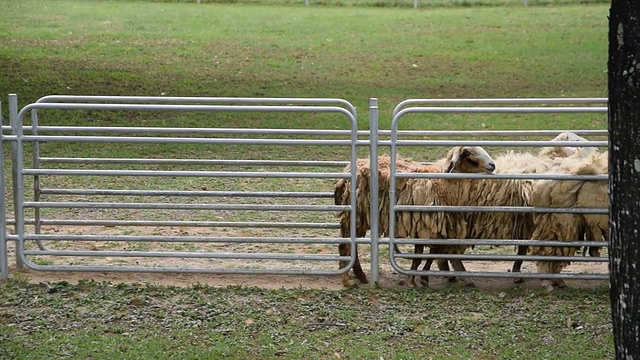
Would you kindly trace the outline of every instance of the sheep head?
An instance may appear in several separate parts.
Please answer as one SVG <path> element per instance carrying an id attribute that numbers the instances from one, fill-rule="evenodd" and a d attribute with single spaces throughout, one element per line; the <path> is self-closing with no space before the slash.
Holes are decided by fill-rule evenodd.
<path id="1" fill-rule="evenodd" d="M 495 169 L 495 163 L 491 156 L 481 147 L 470 147 L 464 146 L 462 147 L 454 147 L 449 151 L 446 162 L 448 165 L 445 172 L 450 173 L 492 173 Z"/>
<path id="2" fill-rule="evenodd" d="M 575 156 L 586 157 L 594 153 L 598 153 L 598 149 L 594 147 L 545 147 L 540 150 L 539 156 L 547 156 L 552 158 L 559 157 L 568 157 Z M 551 141 L 568 141 L 585 142 L 589 140 L 579 136 L 577 134 L 570 132 L 562 132 Z"/>

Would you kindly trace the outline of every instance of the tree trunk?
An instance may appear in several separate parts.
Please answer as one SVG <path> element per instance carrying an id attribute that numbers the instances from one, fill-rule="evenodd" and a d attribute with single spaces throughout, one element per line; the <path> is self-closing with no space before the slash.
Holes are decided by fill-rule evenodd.
<path id="1" fill-rule="evenodd" d="M 610 149 L 609 168 L 610 212 L 610 241 L 609 264 L 611 285 L 610 292 L 616 359 L 640 359 L 640 268 L 638 264 L 640 257 L 640 66 L 640 0 L 612 0 L 609 21 L 609 55 L 608 59 L 609 129 Z"/>

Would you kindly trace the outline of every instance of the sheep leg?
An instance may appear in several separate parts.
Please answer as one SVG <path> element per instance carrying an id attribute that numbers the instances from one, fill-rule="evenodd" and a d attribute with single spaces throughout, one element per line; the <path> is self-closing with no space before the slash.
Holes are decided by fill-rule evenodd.
<path id="1" fill-rule="evenodd" d="M 461 271 L 466 272 L 466 269 L 463 264 L 461 260 L 457 259 L 453 260 L 450 260 L 454 271 Z M 474 281 L 470 278 L 461 278 L 461 280 L 462 280 L 466 283 L 465 286 L 471 287 L 475 287 L 475 285 Z"/>
<path id="2" fill-rule="evenodd" d="M 356 244 L 355 258 L 355 262 L 353 268 L 354 273 L 360 282 L 364 284 L 367 284 L 368 282 L 367 278 L 365 274 L 362 269 L 359 259 L 357 246 Z"/>
<path id="3" fill-rule="evenodd" d="M 549 261 L 545 262 L 541 261 L 538 264 L 538 272 L 543 273 L 555 274 L 559 274 L 564 266 L 567 265 L 557 262 Z M 567 287 L 563 279 L 541 279 L 541 286 L 549 292 L 551 292 L 557 289 Z M 566 247 L 565 250 L 569 250 L 569 252 L 562 255 L 569 256 L 574 255 L 575 248 Z"/>
<path id="4" fill-rule="evenodd" d="M 354 273 L 360 282 L 365 284 L 368 283 L 366 276 L 363 271 L 358 257 L 357 250 L 357 245 L 356 247 L 356 260 L 352 268 Z M 338 244 L 339 256 L 350 256 L 351 248 L 351 244 Z M 351 287 L 355 285 L 351 280 L 348 271 L 343 273 L 341 278 L 342 282 L 345 287 Z M 348 261 L 339 261 L 339 269 L 345 268 L 349 263 Z"/>
<path id="5" fill-rule="evenodd" d="M 438 259 L 437 264 L 439 271 L 447 272 L 450 271 L 449 263 L 448 260 L 444 259 Z M 448 278 L 448 282 L 451 283 L 457 283 L 458 281 L 457 277 L 452 276 Z"/>
<path id="6" fill-rule="evenodd" d="M 422 286 L 427 287 L 428 287 L 429 283 L 429 277 L 425 275 L 421 275 L 419 280 Z M 433 259 L 429 258 L 431 259 L 426 259 L 425 264 L 423 267 L 422 271 L 428 271 L 430 270 L 433 263 Z"/>
<path id="7" fill-rule="evenodd" d="M 436 262 L 439 271 L 448 272 L 450 271 L 447 259 L 438 259 Z M 422 271 L 430 271 L 434 259 L 430 258 L 426 260 L 424 267 L 423 265 Z M 427 287 L 429 283 L 429 277 L 425 275 L 421 275 L 420 282 L 423 286 Z M 454 277 L 450 277 L 448 282 L 458 282 Z"/>
<path id="8" fill-rule="evenodd" d="M 411 270 L 417 270 L 422 260 L 423 259 L 417 258 L 412 259 Z M 414 254 L 424 254 L 424 245 L 416 244 L 414 248 Z M 427 276 L 421 276 L 420 282 L 422 286 L 428 287 L 429 280 Z M 409 275 L 409 282 L 410 286 L 416 286 L 415 277 L 414 275 Z M 429 265 L 429 269 L 433 259 L 427 259 L 427 263 L 425 266 Z"/>
<path id="9" fill-rule="evenodd" d="M 516 260 L 513 265 L 511 273 L 521 272 L 521 268 L 523 263 L 523 260 Z M 517 255 L 526 255 L 528 251 L 528 246 L 517 246 Z M 513 279 L 514 283 L 520 283 L 524 282 L 524 278 L 515 278 Z"/>
<path id="10" fill-rule="evenodd" d="M 350 254 L 350 244 L 340 244 L 338 245 L 339 255 L 342 256 L 349 256 Z M 349 271 L 343 273 L 341 277 L 342 282 L 345 287 L 349 287 L 354 285 L 351 281 L 349 275 Z M 350 263 L 347 261 L 339 261 L 339 269 L 342 269 L 346 267 Z"/>

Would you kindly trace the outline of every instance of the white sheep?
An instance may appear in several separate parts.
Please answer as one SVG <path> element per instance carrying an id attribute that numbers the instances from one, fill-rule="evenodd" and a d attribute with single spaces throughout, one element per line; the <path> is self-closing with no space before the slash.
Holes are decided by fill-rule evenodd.
<path id="1" fill-rule="evenodd" d="M 609 206 L 608 185 L 607 181 L 560 180 L 540 180 L 535 183 L 532 195 L 532 204 L 539 207 L 576 208 L 605 208 Z M 537 240 L 576 241 L 586 240 L 591 241 L 599 241 L 608 240 L 608 227 L 609 219 L 607 214 L 582 214 L 547 213 L 533 215 L 535 229 L 532 239 Z M 572 157 L 561 159 L 557 159 L 555 169 L 557 173 L 580 175 L 608 174 L 608 152 L 592 153 L 586 157 Z M 554 247 L 532 247 L 531 253 L 535 255 L 554 256 L 573 256 L 579 248 L 574 246 Z M 569 265 L 570 261 L 537 261 L 538 272 L 545 273 L 560 273 L 563 268 Z M 542 285 L 550 291 L 554 289 L 565 285 L 563 279 L 542 280 Z M 599 256 L 598 248 L 592 247 L 589 255 Z"/>
<path id="2" fill-rule="evenodd" d="M 499 212 L 492 213 L 462 212 L 401 211 L 397 212 L 396 237 L 435 239 L 499 239 L 526 238 L 533 232 L 533 224 L 530 216 L 525 213 Z M 532 181 L 515 179 L 439 179 L 410 178 L 397 180 L 397 205 L 470 206 L 529 206 Z M 453 245 L 429 245 L 430 253 L 447 254 L 461 254 L 471 246 Z M 462 261 L 451 261 L 454 271 L 466 271 Z M 411 270 L 417 270 L 422 260 L 417 258 L 412 261 Z M 446 269 L 445 260 L 440 260 L 437 265 L 441 270 Z M 416 245 L 415 254 L 422 254 L 423 246 Z M 421 277 L 421 285 L 428 285 L 428 277 Z M 428 260 L 423 270 L 428 270 L 433 262 Z M 414 276 L 409 276 L 410 285 L 416 285 Z M 473 286 L 472 279 L 464 279 L 468 286 Z"/>
<path id="3" fill-rule="evenodd" d="M 537 156 L 529 153 L 518 153 L 510 152 L 496 157 L 496 173 L 523 174 L 527 174 L 558 173 L 563 171 L 560 167 L 560 163 L 558 159 L 569 158 L 568 163 L 584 159 L 591 155 L 600 153 L 596 147 L 573 147 L 560 146 L 556 147 L 542 147 Z M 588 140 L 570 132 L 562 132 L 551 141 L 572 141 L 583 142 Z M 513 265 L 511 272 L 520 272 L 524 260 L 516 260 Z M 528 246 L 517 246 L 517 255 L 526 255 L 528 250 Z M 594 255 L 598 252 L 598 248 L 593 248 L 588 251 Z M 532 234 L 524 234 L 523 240 L 527 240 L 531 238 Z M 523 279 L 514 279 L 515 282 L 521 282 Z M 533 214 L 529 214 L 528 217 L 532 218 Z"/>
<path id="4" fill-rule="evenodd" d="M 479 239 L 531 239 L 534 230 L 533 215 L 529 213 L 499 212 L 466 212 L 457 214 L 422 213 L 422 223 L 430 223 L 431 230 L 418 234 L 414 231 L 408 231 L 407 237 Z M 431 192 L 435 188 L 439 193 L 437 198 L 432 201 L 441 205 L 506 206 L 531 206 L 531 197 L 534 181 L 526 179 L 508 179 L 503 180 L 447 180 L 423 184 L 416 182 L 410 185 L 417 187 L 429 187 Z M 550 172 L 556 164 L 556 159 L 569 156 L 583 158 L 585 154 L 598 153 L 596 148 L 548 147 L 541 149 L 537 155 L 512 151 L 495 157 L 496 173 L 508 173 L 521 174 Z M 431 253 L 463 253 L 466 247 L 455 248 L 451 247 L 431 247 Z M 587 141 L 572 133 L 562 133 L 556 137 L 554 141 Z M 441 270 L 449 270 L 446 260 L 440 259 L 437 266 Z M 517 260 L 513 266 L 512 272 L 520 272 L 522 260 Z M 518 246 L 518 255 L 526 255 L 528 247 Z M 411 269 L 416 270 L 420 263 L 421 259 L 414 259 Z M 464 266 L 460 261 L 453 269 L 464 272 Z M 448 221 L 452 223 L 438 228 L 438 221 Z M 454 225 L 463 232 L 452 232 L 448 226 Z M 429 259 L 423 269 L 428 270 L 433 262 Z M 416 246 L 415 253 L 422 253 L 424 247 Z M 425 286 L 428 282 L 428 278 L 422 276 L 421 283 Z M 410 283 L 414 285 L 414 278 L 410 276 Z M 468 286 L 473 284 L 472 280 L 467 280 Z M 402 200 L 408 204 L 412 201 Z M 454 277 L 449 281 L 455 281 Z"/>

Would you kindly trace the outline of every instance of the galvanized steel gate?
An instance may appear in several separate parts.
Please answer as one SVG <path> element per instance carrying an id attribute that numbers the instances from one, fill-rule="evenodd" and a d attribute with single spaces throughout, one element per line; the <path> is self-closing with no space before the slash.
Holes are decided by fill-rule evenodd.
<path id="1" fill-rule="evenodd" d="M 405 178 L 458 179 L 550 179 L 608 181 L 608 175 L 515 174 L 498 174 L 484 175 L 474 174 L 428 173 L 417 174 L 397 172 L 396 159 L 398 146 L 461 146 L 506 147 L 513 148 L 555 146 L 607 147 L 609 141 L 592 141 L 576 143 L 571 141 L 473 140 L 475 136 L 489 137 L 496 136 L 505 137 L 544 136 L 550 139 L 562 131 L 555 130 L 497 131 L 429 131 L 413 132 L 413 135 L 436 137 L 470 136 L 471 140 L 403 140 L 400 135 L 412 133 L 399 131 L 398 126 L 410 114 L 494 114 L 607 114 L 607 98 L 559 98 L 557 99 L 417 99 L 407 100 L 398 104 L 394 110 L 391 126 L 391 138 L 389 144 L 391 148 L 391 170 L 390 183 L 395 184 L 397 179 Z M 548 241 L 512 239 L 400 239 L 395 237 L 395 220 L 397 211 L 488 212 L 544 213 L 598 214 L 608 214 L 609 208 L 561 208 L 462 206 L 444 206 L 392 205 L 389 212 L 390 248 L 397 244 L 450 245 L 517 246 L 522 245 L 551 246 L 564 246 L 574 244 L 578 247 L 589 246 L 607 246 L 602 242 L 592 242 Z M 608 261 L 607 257 L 596 257 L 574 256 L 570 257 L 494 254 L 429 254 L 419 255 L 402 253 L 398 254 L 391 251 L 390 256 L 391 265 L 397 272 L 408 275 L 443 275 L 440 271 L 415 271 L 399 264 L 397 259 L 450 259 L 496 261 L 563 261 L 600 263 Z M 501 278 L 523 278 L 604 280 L 609 278 L 607 274 L 570 273 L 552 274 L 499 272 L 482 270 L 470 272 L 451 271 L 447 276 L 463 276 Z M 606 130 L 567 130 L 579 135 L 609 136 Z M 391 187 L 389 204 L 396 204 L 396 194 L 395 187 Z"/>
<path id="2" fill-rule="evenodd" d="M 6 236 L 16 242 L 18 265 L 45 271 L 119 271 L 203 273 L 338 274 L 349 268 L 337 269 L 337 260 L 353 263 L 355 248 L 350 257 L 341 257 L 334 252 L 299 253 L 286 248 L 285 244 L 306 245 L 313 251 L 313 245 L 337 244 L 354 240 L 327 236 L 254 236 L 250 229 L 314 229 L 322 231 L 338 228 L 335 222 L 320 221 L 309 215 L 310 221 L 280 221 L 281 214 L 289 212 L 334 214 L 339 210 L 355 212 L 355 207 L 325 204 L 326 200 L 333 202 L 333 192 L 293 191 L 277 184 L 271 192 L 252 188 L 252 180 L 278 181 L 318 179 L 331 183 L 331 179 L 354 177 L 355 165 L 350 173 L 321 171 L 316 169 L 356 163 L 357 125 L 355 108 L 346 101 L 338 99 L 281 99 L 48 96 L 17 111 L 17 97 L 10 96 L 11 135 L 3 135 L 3 142 L 11 142 L 14 186 L 14 219 L 15 235 Z M 42 126 L 37 112 L 45 110 L 143 112 L 149 111 L 219 113 L 272 113 L 293 112 L 315 116 L 325 114 L 325 129 L 279 129 L 142 126 L 120 127 L 90 126 Z M 343 147 L 348 161 L 288 160 L 261 159 L 253 160 L 225 158 L 225 150 L 237 146 L 259 155 L 271 147 L 298 146 Z M 188 158 L 125 158 L 113 156 L 119 146 L 133 146 L 142 147 L 146 144 L 180 146 L 213 147 L 220 152 L 218 159 Z M 108 152 L 107 156 L 92 156 L 77 158 L 41 155 L 41 145 L 50 143 L 59 144 L 81 143 L 98 155 Z M 75 187 L 63 188 L 54 180 L 59 177 L 89 178 Z M 173 184 L 176 178 L 196 179 L 185 189 L 155 188 Z M 237 213 L 244 211 L 256 217 L 273 212 L 269 222 L 237 217 Z M 270 167 L 296 167 L 312 168 L 316 171 L 268 171 Z M 224 188 L 243 180 L 242 186 L 233 189 L 205 188 L 214 180 Z M 220 266 L 227 258 L 247 262 L 234 268 Z M 103 264 L 84 263 L 83 257 L 111 259 Z M 192 229 L 211 229 L 225 228 L 229 236 L 224 232 L 213 235 Z M 333 124 L 346 121 L 350 131 L 331 130 Z M 32 178 L 34 192 L 30 200 L 24 183 Z M 66 264 L 51 261 L 52 257 L 67 257 L 75 260 Z M 278 262 L 300 262 L 298 267 L 278 267 Z M 31 145 L 32 163 L 28 167 L 25 147 Z M 118 178 L 131 179 L 132 188 L 123 187 Z M 269 252 L 257 247 L 251 252 L 251 245 L 270 244 Z M 3 251 L 3 278 L 7 275 L 6 251 Z M 172 266 L 167 264 L 170 257 L 184 260 Z M 117 260 L 134 257 L 139 264 Z M 31 113 L 31 125 L 25 125 L 23 119 Z M 64 212 L 62 218 L 50 209 Z M 78 243 L 92 244 L 76 249 Z M 260 261 L 274 261 L 262 267 Z M 129 215 L 121 216 L 120 211 L 129 211 Z M 160 249 L 156 244 L 171 244 Z M 192 265 L 196 258 L 199 265 Z M 214 167 L 218 170 L 202 170 Z"/>
<path id="3" fill-rule="evenodd" d="M 339 99 L 64 96 L 47 96 L 18 110 L 16 96 L 11 94 L 9 103 L 11 127 L 3 126 L 2 142 L 12 146 L 14 220 L 0 219 L 0 270 L 2 278 L 8 277 L 7 241 L 15 241 L 18 266 L 44 271 L 87 271 L 337 275 L 349 270 L 355 260 L 355 243 L 371 243 L 371 281 L 379 281 L 379 244 L 436 244 L 443 241 L 495 246 L 523 244 L 523 240 L 423 239 L 396 239 L 391 221 L 391 237 L 380 239 L 374 230 L 368 239 L 355 239 L 355 222 L 351 221 L 350 238 L 336 238 L 338 225 L 334 216 L 337 211 L 349 211 L 355 219 L 355 164 L 358 146 L 369 146 L 371 159 L 377 158 L 380 147 L 389 147 L 392 155 L 391 183 L 402 177 L 454 178 L 470 176 L 461 174 L 433 174 L 409 175 L 396 172 L 394 160 L 400 146 L 449 146 L 464 145 L 494 147 L 549 146 L 547 141 L 427 140 L 406 140 L 405 136 L 437 137 L 554 136 L 559 130 L 522 131 L 401 131 L 397 126 L 411 114 L 510 113 L 606 113 L 606 99 L 413 99 L 402 102 L 394 109 L 391 130 L 379 130 L 377 99 L 372 99 L 370 105 L 370 132 L 358 131 L 356 110 L 349 102 Z M 328 126 L 320 129 L 287 129 L 157 126 L 136 126 L 126 127 L 41 125 L 38 116 L 38 111 L 146 112 L 150 111 L 208 113 L 267 113 L 293 112 L 313 116 L 329 114 Z M 192 152 L 190 158 L 124 158 L 112 156 L 62 157 L 54 150 L 51 156 L 41 156 L 41 144 L 100 144 L 105 147 L 177 144 L 200 147 L 219 146 L 244 146 L 245 151 L 258 154 L 269 146 L 315 146 L 344 148 L 346 161 L 306 159 L 201 159 Z M 252 188 L 251 180 L 318 179 L 326 184 L 337 178 L 351 178 L 351 205 L 334 205 L 332 191 L 295 191 L 298 184 L 271 184 L 275 189 Z M 483 277 L 547 277 L 605 279 L 607 274 L 572 274 L 550 275 L 476 271 L 470 274 L 453 272 L 449 275 Z M 555 211 L 603 213 L 606 209 L 441 208 L 429 207 L 433 211 Z M 390 251 L 389 259 L 394 271 L 409 275 L 437 275 L 442 273 L 412 271 L 399 263 L 398 259 L 410 259 L 416 255 Z M 293 213 L 322 214 L 299 220 L 280 215 L 271 216 L 268 220 L 236 219 L 231 214 L 243 211 L 256 215 Z M 471 260 L 537 260 L 531 256 L 463 254 L 445 256 Z M 226 181 L 245 179 L 243 189 L 223 190 L 203 188 L 202 179 L 216 181 L 224 187 Z M 97 182 L 81 181 L 77 188 L 60 188 L 54 179 L 64 177 L 92 179 Z M 174 178 L 195 179 L 191 189 L 157 189 L 186 182 L 172 182 Z M 347 242 L 352 245 L 350 257 L 337 256 L 336 244 Z M 425 207 L 391 206 L 390 220 L 401 210 L 424 211 Z M 371 204 L 378 204 L 377 178 L 372 176 Z M 346 120 L 351 130 L 332 130 L 330 124 Z M 295 229 L 318 230 L 314 236 L 295 236 Z M 136 179 L 137 189 L 126 187 L 117 179 Z M 378 212 L 372 209 L 371 228 L 378 228 Z M 246 261 L 242 266 L 229 267 L 225 261 L 230 259 Z M 542 179 L 564 177 L 545 175 L 524 175 L 519 177 Z M 579 131 L 578 134 L 607 135 L 606 131 Z M 86 258 L 109 259 L 99 264 L 84 262 Z M 287 169 L 294 166 L 307 168 L 313 171 L 292 172 Z M 0 217 L 8 210 L 3 196 L 0 205 Z M 591 141 L 588 146 L 607 146 L 607 141 Z M 223 233 L 192 230 L 227 228 Z M 519 178 L 515 175 L 491 175 L 491 178 Z M 75 259 L 63 265 L 51 258 Z M 578 261 L 606 261 L 606 258 L 583 258 Z M 139 259 L 139 263 L 119 262 L 123 258 Z M 346 261 L 350 264 L 338 270 L 337 261 Z M 351 164 L 351 173 L 343 173 L 340 168 Z M 285 231 L 282 236 L 264 236 L 276 231 Z M 7 224 L 14 226 L 14 234 L 7 234 Z M 31 125 L 23 123 L 27 114 L 31 114 Z M 425 258 L 443 258 L 436 254 L 424 254 Z M 182 259 L 180 263 L 168 264 L 168 259 Z M 292 262 L 300 265 L 281 267 L 277 265 Z M 24 161 L 29 150 L 33 155 L 31 161 Z M 376 173 L 377 162 L 372 161 L 372 173 Z M 391 190 L 391 204 L 395 204 L 395 192 Z M 0 179 L 5 189 L 4 167 Z M 358 140 L 358 136 L 369 135 L 369 140 Z M 26 190 L 25 183 L 33 186 L 33 192 Z M 576 144 L 555 142 L 561 147 Z M 328 168 L 340 169 L 332 172 L 318 170 Z M 604 175 L 589 179 L 606 180 Z M 78 243 L 91 245 L 76 249 Z M 140 220 L 141 213 L 152 217 Z M 251 229 L 262 229 L 258 235 Z M 123 216 L 119 211 L 132 212 Z"/>

